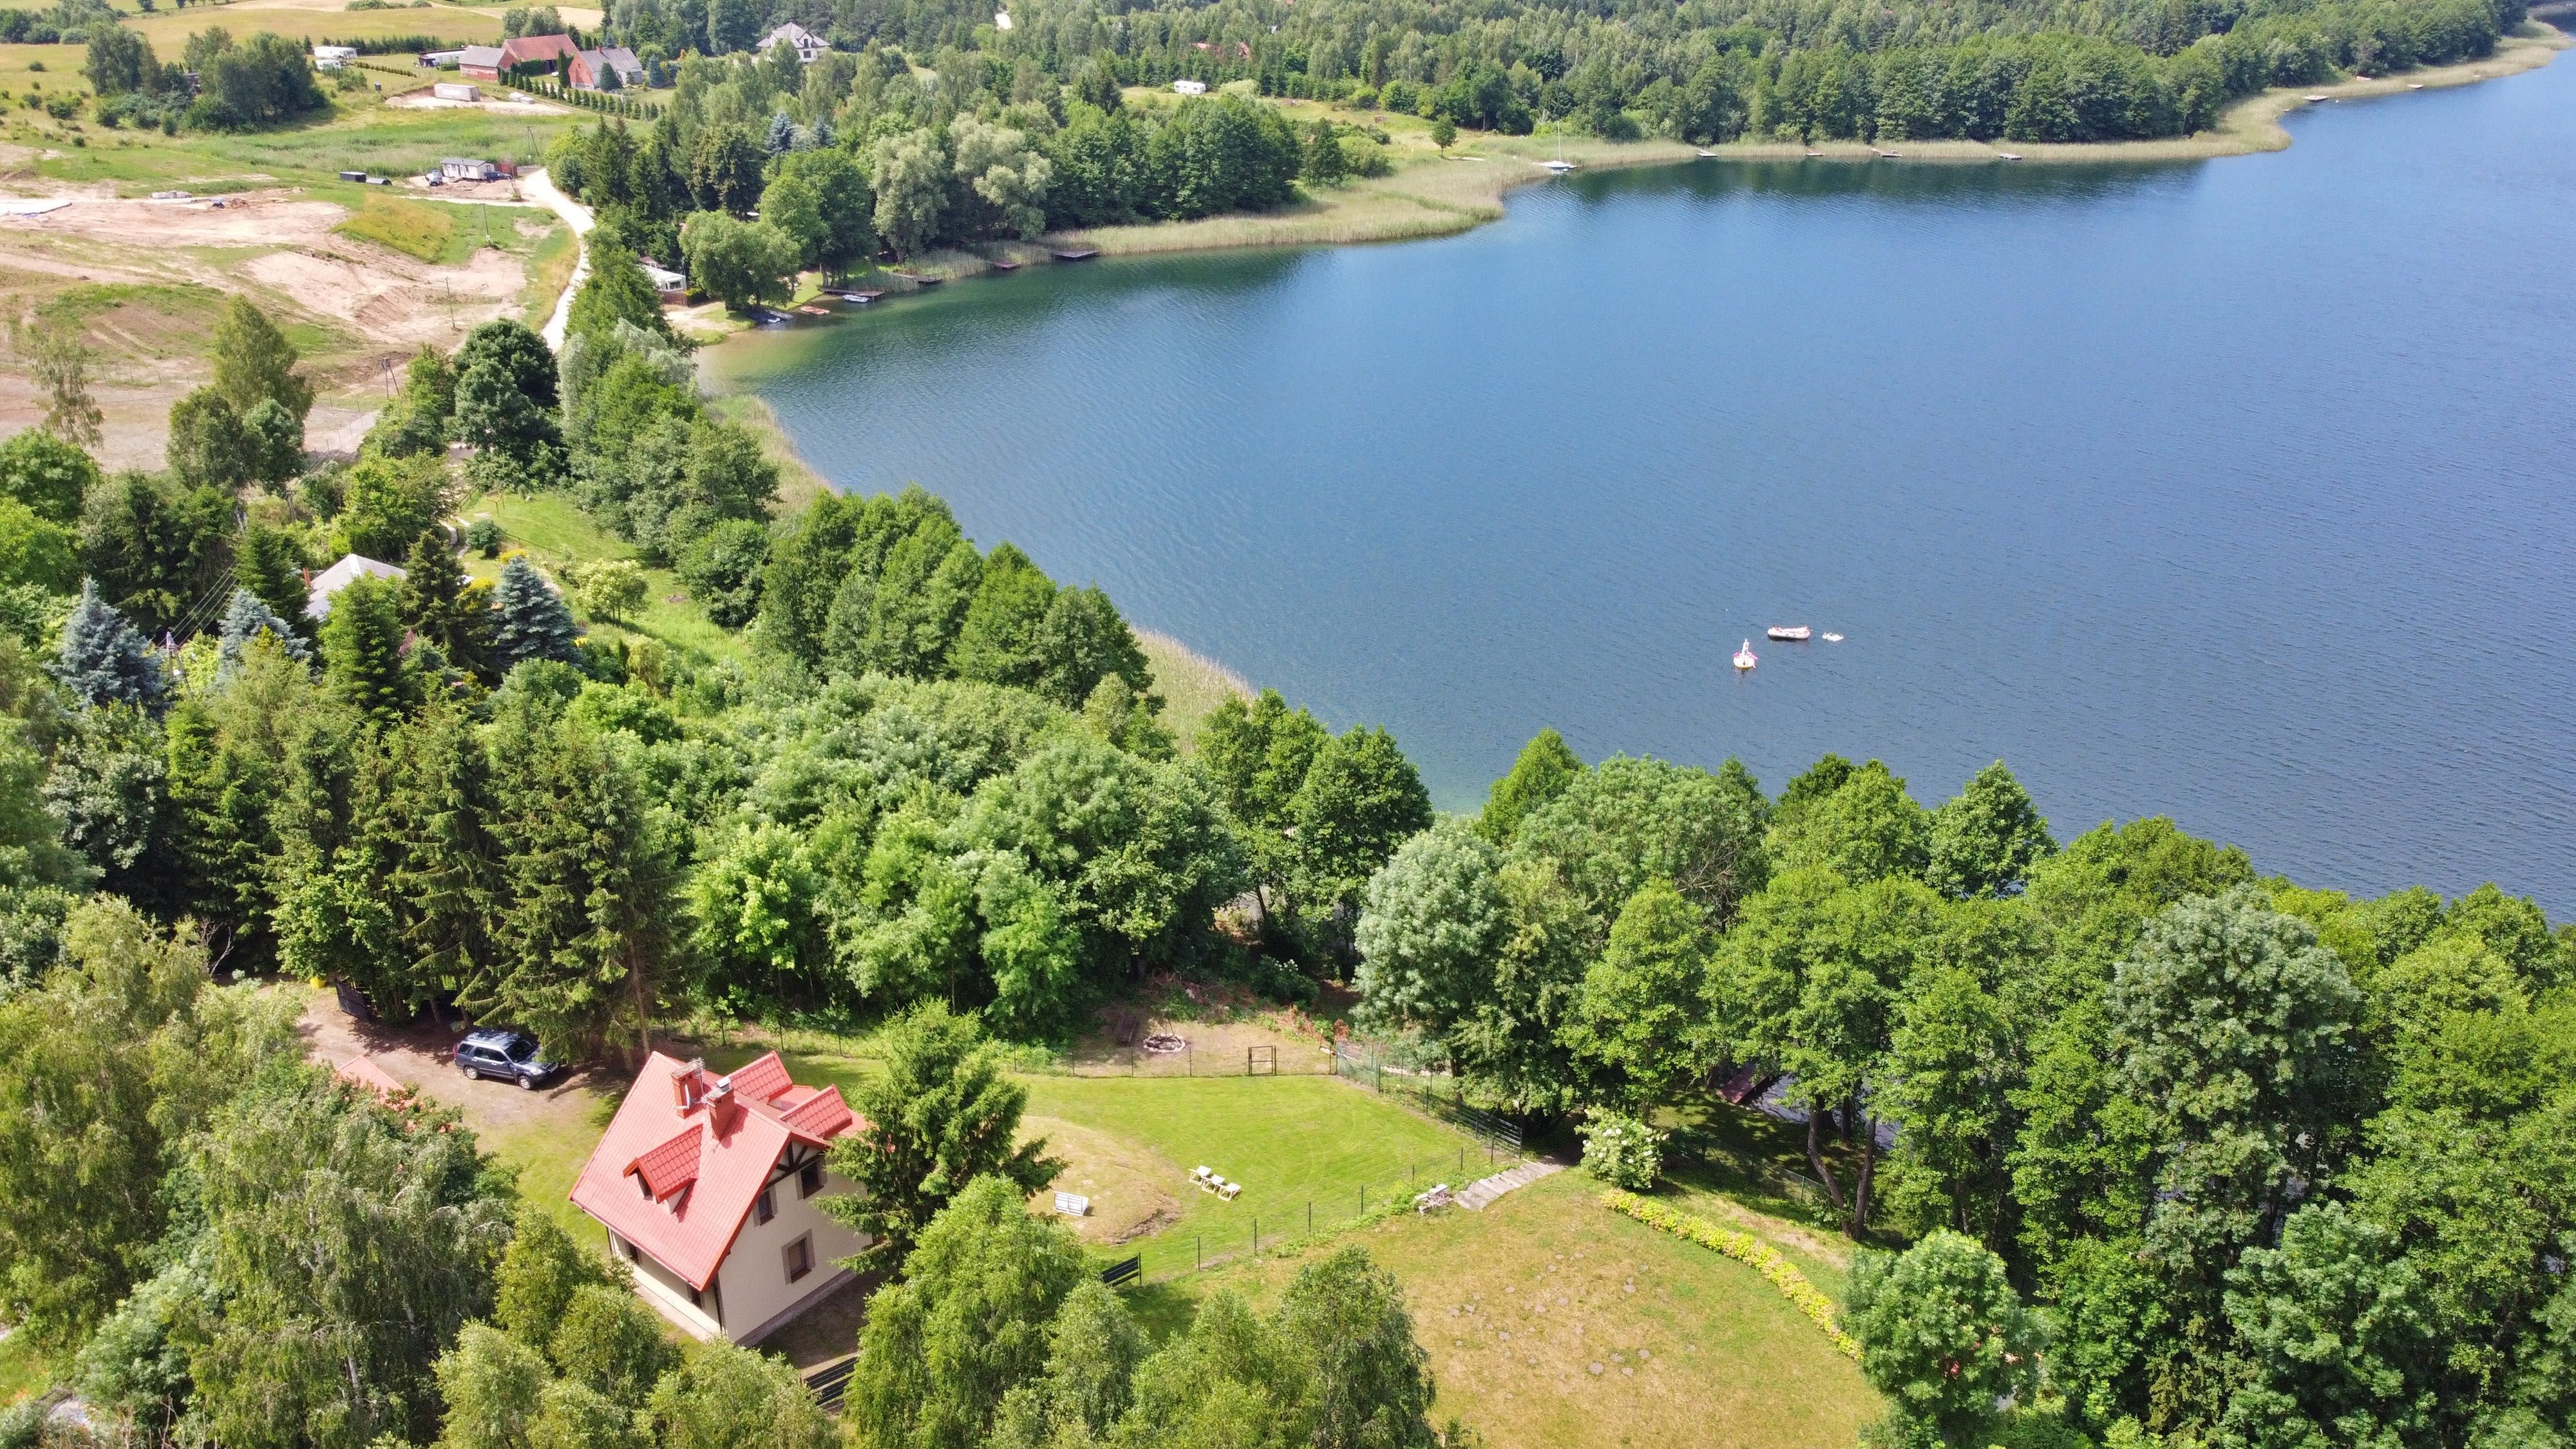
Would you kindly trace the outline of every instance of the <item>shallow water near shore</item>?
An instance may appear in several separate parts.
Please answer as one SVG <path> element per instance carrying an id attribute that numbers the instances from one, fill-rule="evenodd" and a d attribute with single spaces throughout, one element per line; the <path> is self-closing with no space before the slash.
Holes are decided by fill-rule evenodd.
<path id="1" fill-rule="evenodd" d="M 1772 790 L 1824 750 L 1885 758 L 1930 805 L 1998 756 L 2019 772 L 2064 839 L 2101 820 L 2163 812 L 2305 882 L 2371 893 L 2418 881 L 2455 893 L 2489 878 L 2576 915 L 2576 420 L 2576 311 L 2564 275 L 2576 238 L 2576 63 L 2501 81 L 2294 113 L 2290 151 L 2211 163 L 2124 168 L 1711 163 L 1573 178 L 1515 192 L 1505 221 L 1449 240 L 1364 248 L 1095 262 L 962 282 L 836 324 L 728 345 L 713 366 L 767 400 L 804 456 L 837 487 L 939 491 L 979 542 L 1016 541 L 1060 580 L 1100 582 L 1132 616 L 1327 717 L 1391 727 L 1446 808 L 1472 808 L 1530 733 L 1553 724 L 1589 759 L 1625 750 L 1708 764 L 1740 754 Z M 1766 644 L 1772 622 L 1845 633 L 1845 643 Z M 1726 659 L 1747 635 L 1763 662 L 1739 676 Z"/>

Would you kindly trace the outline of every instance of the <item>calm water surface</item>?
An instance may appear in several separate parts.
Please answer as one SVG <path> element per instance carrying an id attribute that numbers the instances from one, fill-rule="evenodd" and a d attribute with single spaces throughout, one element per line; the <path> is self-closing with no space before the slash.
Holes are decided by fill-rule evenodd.
<path id="1" fill-rule="evenodd" d="M 1129 613 L 1328 718 L 1390 726 L 1447 808 L 1470 808 L 1528 735 L 1553 724 L 1589 759 L 1625 750 L 1708 764 L 1739 754 L 1774 789 L 1822 751 L 1885 758 L 1929 804 L 1998 756 L 2018 770 L 2062 835 L 2151 812 L 2249 848 L 2260 868 L 2370 893 L 2418 880 L 2454 892 L 2491 878 L 2576 915 L 2576 513 L 2568 258 L 2576 253 L 2576 60 L 2461 90 L 2315 108 L 2291 119 L 2291 151 L 2209 164 L 2100 170 L 1718 163 L 1557 181 L 1514 194 L 1508 221 L 1450 240 L 1365 248 L 1096 263 L 964 283 L 834 325 L 726 349 L 813 463 L 843 488 L 930 487 L 982 543 L 1013 539 L 1060 579 L 1103 584 Z M 1840 644 L 1765 645 L 1771 621 L 1845 633 Z M 1726 657 L 1749 634 L 1763 663 L 1739 678 Z"/>

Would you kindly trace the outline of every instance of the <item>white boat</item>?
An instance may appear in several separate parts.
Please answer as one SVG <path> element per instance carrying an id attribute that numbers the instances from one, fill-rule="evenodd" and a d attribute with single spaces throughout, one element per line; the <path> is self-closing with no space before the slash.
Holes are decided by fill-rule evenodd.
<path id="1" fill-rule="evenodd" d="M 1576 163 L 1561 159 L 1552 159 L 1539 163 L 1546 169 L 1559 174 L 1563 174 L 1576 169 Z"/>
<path id="2" fill-rule="evenodd" d="M 1749 639 L 1745 639 L 1732 657 L 1733 667 L 1739 671 L 1747 671 L 1753 669 L 1759 661 L 1751 649 Z"/>
<path id="3" fill-rule="evenodd" d="M 1808 626 L 1787 626 L 1773 625 L 1766 628 L 1766 635 L 1770 640 L 1800 642 L 1808 640 L 1812 635 Z"/>
<path id="4" fill-rule="evenodd" d="M 1842 642 L 1844 638 L 1843 634 L 1828 632 L 1822 635 L 1824 642 L 1837 643 Z"/>

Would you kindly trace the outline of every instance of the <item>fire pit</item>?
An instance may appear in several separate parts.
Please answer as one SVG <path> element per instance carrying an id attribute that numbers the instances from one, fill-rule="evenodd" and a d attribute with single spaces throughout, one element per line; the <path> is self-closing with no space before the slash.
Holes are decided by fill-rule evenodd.
<path id="1" fill-rule="evenodd" d="M 1175 1054 L 1183 1052 L 1187 1046 L 1185 1039 L 1178 1035 L 1169 1033 L 1153 1033 L 1144 1037 L 1140 1044 L 1141 1050 L 1148 1054 Z"/>

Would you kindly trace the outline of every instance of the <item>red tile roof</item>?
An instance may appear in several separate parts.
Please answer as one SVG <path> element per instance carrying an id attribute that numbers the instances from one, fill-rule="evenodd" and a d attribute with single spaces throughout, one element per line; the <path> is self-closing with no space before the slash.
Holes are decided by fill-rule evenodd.
<path id="1" fill-rule="evenodd" d="M 503 41 L 502 49 L 504 66 L 548 60 L 560 60 L 577 55 L 578 49 L 565 34 L 519 37 Z"/>
<path id="2" fill-rule="evenodd" d="M 762 1188 L 792 1142 L 820 1148 L 863 1124 L 834 1088 L 817 1090 L 796 1085 L 774 1052 L 722 1077 L 658 1052 L 651 1055 L 570 1193 L 575 1204 L 698 1289 L 709 1286 Z"/>

